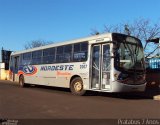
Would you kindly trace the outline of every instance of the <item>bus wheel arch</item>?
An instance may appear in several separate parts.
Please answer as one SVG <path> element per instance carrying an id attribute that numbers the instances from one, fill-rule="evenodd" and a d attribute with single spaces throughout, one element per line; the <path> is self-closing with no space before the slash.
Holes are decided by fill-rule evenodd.
<path id="1" fill-rule="evenodd" d="M 84 86 L 83 81 L 81 77 L 77 75 L 75 75 L 71 77 L 70 82 L 70 88 L 71 92 L 73 95 L 77 95 L 81 96 L 85 94 L 86 92 L 86 90 L 84 90 Z"/>

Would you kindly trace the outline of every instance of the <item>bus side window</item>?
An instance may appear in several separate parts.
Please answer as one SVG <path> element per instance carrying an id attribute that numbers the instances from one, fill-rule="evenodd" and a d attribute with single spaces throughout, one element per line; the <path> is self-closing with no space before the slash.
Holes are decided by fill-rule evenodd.
<path id="1" fill-rule="evenodd" d="M 25 53 L 21 55 L 22 61 L 22 65 L 30 65 L 31 63 L 31 52 L 27 52 L 29 53 Z"/>
<path id="2" fill-rule="evenodd" d="M 10 57 L 9 66 L 10 70 L 12 70 L 13 66 L 13 56 Z"/>
<path id="3" fill-rule="evenodd" d="M 88 57 L 88 42 L 84 42 L 82 43 L 81 44 L 81 52 L 85 53 L 84 54 L 84 55 L 81 60 L 82 61 L 86 61 Z"/>
<path id="4" fill-rule="evenodd" d="M 73 57 L 73 61 L 77 62 L 76 61 L 78 62 L 81 61 L 86 61 L 87 60 L 88 50 L 88 43 L 86 42 L 82 42 L 84 43 L 80 43 L 74 44 L 74 48 Z"/>
<path id="5" fill-rule="evenodd" d="M 42 50 L 40 50 L 32 52 L 32 64 L 42 64 Z"/>
<path id="6" fill-rule="evenodd" d="M 55 48 L 51 48 L 43 50 L 43 64 L 50 64 L 55 62 Z"/>
<path id="7" fill-rule="evenodd" d="M 71 62 L 72 60 L 72 45 L 68 45 L 64 46 L 64 62 Z"/>
<path id="8" fill-rule="evenodd" d="M 19 66 L 19 60 L 20 62 L 19 57 L 20 56 L 16 56 L 15 58 L 14 56 L 14 73 L 18 73 L 18 72 L 19 68 L 18 70 Z"/>
<path id="9" fill-rule="evenodd" d="M 56 62 L 58 63 L 62 63 L 64 58 L 63 53 L 63 46 L 59 46 L 58 48 L 57 46 L 56 57 Z"/>
<path id="10" fill-rule="evenodd" d="M 88 49 L 88 42 L 85 42 L 81 43 L 81 51 L 87 51 Z"/>

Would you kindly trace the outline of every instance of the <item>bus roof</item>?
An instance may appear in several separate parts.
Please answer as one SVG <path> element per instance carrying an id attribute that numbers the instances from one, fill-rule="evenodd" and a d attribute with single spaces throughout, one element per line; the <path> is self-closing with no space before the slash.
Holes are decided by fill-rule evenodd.
<path id="1" fill-rule="evenodd" d="M 47 45 L 34 48 L 20 51 L 14 52 L 10 55 L 18 55 L 18 54 L 30 52 L 43 49 L 47 49 L 47 48 L 59 46 L 64 45 L 71 44 L 75 43 L 88 41 L 96 39 L 98 39 L 106 37 L 111 38 L 112 33 L 103 33 L 105 34 L 93 35 L 95 36 L 86 37 L 78 39 L 70 40 L 68 41 L 58 42 L 51 44 Z"/>

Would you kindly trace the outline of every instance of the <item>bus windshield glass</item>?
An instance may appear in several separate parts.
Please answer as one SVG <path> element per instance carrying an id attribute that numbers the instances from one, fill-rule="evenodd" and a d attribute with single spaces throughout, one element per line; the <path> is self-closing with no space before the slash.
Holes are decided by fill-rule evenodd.
<path id="1" fill-rule="evenodd" d="M 139 43 L 141 42 L 137 39 L 130 37 L 126 37 L 126 39 L 122 41 L 117 41 L 116 54 L 116 62 L 115 64 L 118 69 L 125 71 L 143 71 L 144 69 L 144 57 L 142 44 Z"/>

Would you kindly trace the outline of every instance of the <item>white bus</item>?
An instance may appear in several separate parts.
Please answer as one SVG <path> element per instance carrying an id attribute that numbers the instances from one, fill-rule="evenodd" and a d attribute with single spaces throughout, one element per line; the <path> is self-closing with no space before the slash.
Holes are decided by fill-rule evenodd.
<path id="1" fill-rule="evenodd" d="M 140 91 L 144 91 L 146 86 L 145 73 L 145 65 L 143 49 L 141 41 L 135 37 L 129 36 L 123 34 L 115 33 L 107 33 L 105 34 L 97 35 L 85 38 L 68 41 L 61 43 L 56 43 L 49 45 L 44 46 L 22 51 L 12 53 L 10 61 L 10 78 L 12 81 L 19 82 L 20 86 L 23 87 L 29 84 L 60 87 L 69 88 L 73 94 L 78 95 L 82 95 L 88 90 L 94 91 L 113 92 L 123 92 Z"/>

